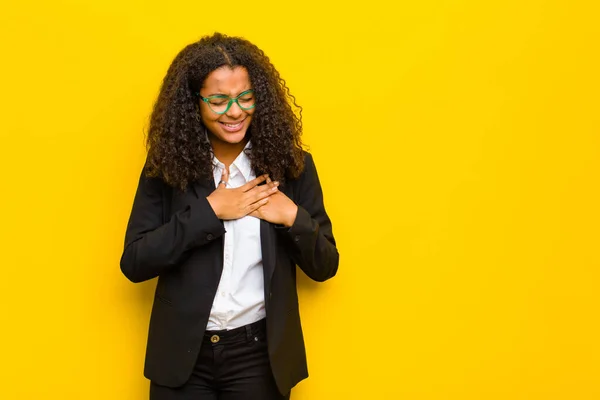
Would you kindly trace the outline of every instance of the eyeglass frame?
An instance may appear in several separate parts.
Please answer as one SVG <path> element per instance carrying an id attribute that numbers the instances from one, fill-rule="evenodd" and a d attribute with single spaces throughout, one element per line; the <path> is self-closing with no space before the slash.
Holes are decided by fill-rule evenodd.
<path id="1" fill-rule="evenodd" d="M 206 97 L 201 96 L 199 92 L 196 92 L 197 96 L 204 102 L 205 102 L 211 111 L 219 115 L 222 115 L 228 112 L 231 107 L 233 103 L 236 103 L 241 110 L 247 111 L 252 109 L 257 105 L 255 104 L 249 107 L 242 106 L 239 102 L 239 98 L 250 93 L 254 93 L 254 89 L 250 89 L 240 93 L 237 97 L 233 98 L 229 96 L 221 94 L 214 95 Z M 224 111 L 220 112 L 215 111 L 211 106 L 209 101 L 216 98 L 224 99 L 228 98 L 229 100 L 226 108 Z"/>

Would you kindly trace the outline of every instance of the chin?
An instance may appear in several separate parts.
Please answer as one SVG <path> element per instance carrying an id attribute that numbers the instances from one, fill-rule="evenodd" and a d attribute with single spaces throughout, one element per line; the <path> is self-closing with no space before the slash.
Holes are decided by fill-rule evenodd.
<path id="1" fill-rule="evenodd" d="M 218 135 L 211 135 L 219 141 L 223 143 L 234 144 L 239 144 L 245 140 L 246 136 L 246 130 L 243 131 L 234 133 L 220 131 Z"/>
<path id="2" fill-rule="evenodd" d="M 230 133 L 226 133 L 228 134 L 222 136 L 222 140 L 228 143 L 234 144 L 238 144 L 244 141 L 246 137 L 246 132 L 241 132 L 239 133 L 232 134 Z"/>

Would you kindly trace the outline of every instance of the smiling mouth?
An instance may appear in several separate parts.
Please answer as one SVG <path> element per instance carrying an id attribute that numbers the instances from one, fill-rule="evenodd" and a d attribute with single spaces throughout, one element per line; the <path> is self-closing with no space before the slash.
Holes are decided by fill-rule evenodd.
<path id="1" fill-rule="evenodd" d="M 233 128 L 231 129 L 237 128 L 245 121 L 243 120 L 235 124 L 225 123 L 221 123 L 224 125 L 229 128 Z"/>
<path id="2" fill-rule="evenodd" d="M 221 122 L 219 121 L 220 124 L 222 124 L 226 131 L 234 132 L 240 129 L 243 125 L 246 119 L 245 117 L 244 119 L 236 123 L 229 123 Z"/>

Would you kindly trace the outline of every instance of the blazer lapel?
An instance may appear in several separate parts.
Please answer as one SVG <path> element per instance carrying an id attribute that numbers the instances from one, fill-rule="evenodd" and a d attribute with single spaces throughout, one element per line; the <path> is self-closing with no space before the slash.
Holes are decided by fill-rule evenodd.
<path id="1" fill-rule="evenodd" d="M 223 236 L 217 239 L 220 243 L 219 250 L 215 250 L 212 266 L 212 276 L 215 280 L 211 283 L 214 285 L 214 289 L 216 292 L 223 269 L 224 243 Z M 205 179 L 197 181 L 192 184 L 193 194 L 190 193 L 191 196 L 195 196 L 199 199 L 208 197 L 216 188 L 214 180 L 212 179 Z"/>
<path id="2" fill-rule="evenodd" d="M 270 294 L 271 282 L 275 267 L 276 259 L 276 253 L 277 239 L 275 229 L 273 225 L 266 221 L 261 219 L 260 222 L 261 247 L 263 263 L 264 280 L 265 300 L 268 301 Z"/>
<path id="3" fill-rule="evenodd" d="M 206 197 L 216 189 L 216 187 L 213 178 L 209 179 L 204 179 L 197 181 L 192 184 L 193 189 L 195 193 L 198 198 Z"/>
<path id="4" fill-rule="evenodd" d="M 265 287 L 265 299 L 267 304 L 269 304 L 272 278 L 277 260 L 278 233 L 277 233 L 274 225 L 264 220 L 260 220 L 261 246 Z M 283 184 L 278 189 L 291 199 L 293 199 L 292 186 L 287 184 Z"/>

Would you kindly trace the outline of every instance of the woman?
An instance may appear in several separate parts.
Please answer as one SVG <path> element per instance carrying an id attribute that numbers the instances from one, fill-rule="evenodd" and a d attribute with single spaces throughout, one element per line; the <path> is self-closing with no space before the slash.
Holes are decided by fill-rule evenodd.
<path id="1" fill-rule="evenodd" d="M 129 280 L 139 282 L 158 277 L 150 323 L 144 375 L 151 380 L 150 398 L 188 400 L 287 399 L 292 387 L 308 376 L 296 286 L 296 265 L 315 281 L 324 281 L 336 275 L 339 258 L 329 218 L 324 208 L 322 192 L 312 156 L 302 150 L 301 135 L 302 124 L 293 107 L 298 107 L 285 84 L 265 54 L 247 40 L 215 34 L 185 47 L 173 61 L 165 78 L 151 117 L 147 140 L 148 154 L 140 179 L 127 229 L 120 269 Z"/>

